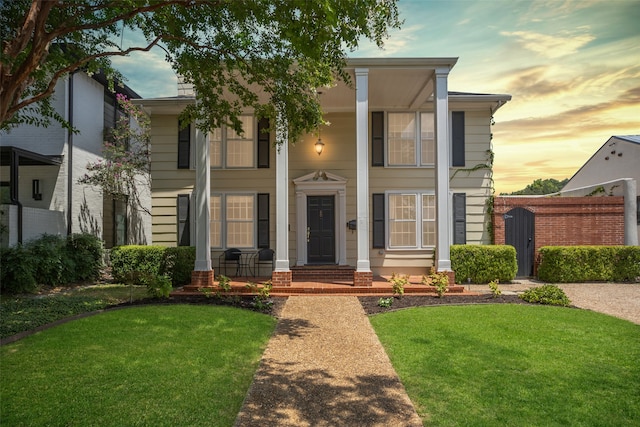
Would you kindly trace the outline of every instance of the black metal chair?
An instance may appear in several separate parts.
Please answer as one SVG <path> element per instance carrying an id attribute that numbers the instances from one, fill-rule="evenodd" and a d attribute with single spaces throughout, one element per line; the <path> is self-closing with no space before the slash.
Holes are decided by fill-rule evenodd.
<path id="1" fill-rule="evenodd" d="M 227 265 L 231 265 L 235 267 L 235 276 L 238 276 L 240 268 L 240 263 L 241 251 L 236 248 L 229 248 L 222 253 L 219 257 L 219 270 L 223 270 L 224 265 L 224 275 L 227 276 L 226 271 Z"/>
<path id="2" fill-rule="evenodd" d="M 253 269 L 253 276 L 259 275 L 259 269 L 261 265 L 269 265 L 272 272 L 274 268 L 274 250 L 268 248 L 264 248 L 259 250 L 256 254 L 253 255 L 253 263 L 252 261 Z"/>

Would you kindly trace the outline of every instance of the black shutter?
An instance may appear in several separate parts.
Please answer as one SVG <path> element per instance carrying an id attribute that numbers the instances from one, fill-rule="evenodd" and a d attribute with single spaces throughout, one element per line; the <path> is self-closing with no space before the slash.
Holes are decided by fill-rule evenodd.
<path id="1" fill-rule="evenodd" d="M 181 124 L 179 124 L 178 141 L 178 156 L 177 165 L 178 169 L 190 169 L 190 137 L 191 135 L 190 124 L 187 124 L 184 128 L 180 128 Z"/>
<path id="2" fill-rule="evenodd" d="M 452 112 L 452 166 L 465 167 L 465 112 Z"/>
<path id="3" fill-rule="evenodd" d="M 258 248 L 269 248 L 270 243 L 269 230 L 269 193 L 259 193 L 257 196 L 257 203 L 258 207 L 257 212 L 257 244 Z"/>
<path id="4" fill-rule="evenodd" d="M 190 246 L 190 194 L 179 194 L 177 200 L 177 212 L 178 242 L 178 246 Z"/>
<path id="5" fill-rule="evenodd" d="M 258 133 L 257 140 L 258 144 L 257 149 L 257 168 L 269 168 L 270 166 L 269 162 L 270 152 L 270 133 L 262 131 L 269 128 L 269 120 L 265 118 L 259 120 L 258 125 Z"/>
<path id="6" fill-rule="evenodd" d="M 373 241 L 372 248 L 385 248 L 385 195 L 382 193 L 377 193 L 372 195 L 373 228 Z"/>
<path id="7" fill-rule="evenodd" d="M 453 196 L 454 233 L 453 240 L 453 244 L 466 244 L 466 193 L 454 193 Z"/>
<path id="8" fill-rule="evenodd" d="M 372 153 L 372 166 L 384 166 L 384 112 L 372 112 L 371 117 Z"/>

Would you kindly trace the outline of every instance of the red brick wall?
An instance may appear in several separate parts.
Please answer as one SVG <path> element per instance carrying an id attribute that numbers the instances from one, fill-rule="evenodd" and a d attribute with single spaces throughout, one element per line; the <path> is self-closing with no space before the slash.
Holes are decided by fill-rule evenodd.
<path id="1" fill-rule="evenodd" d="M 606 197 L 496 197 L 494 201 L 494 208 L 493 219 L 495 244 L 505 244 L 505 225 L 503 215 L 512 209 L 518 207 L 525 208 L 535 214 L 535 257 L 537 261 L 539 248 L 543 246 L 604 245 L 624 245 L 624 197 L 608 196 Z M 537 270 L 537 262 L 533 270 Z"/>

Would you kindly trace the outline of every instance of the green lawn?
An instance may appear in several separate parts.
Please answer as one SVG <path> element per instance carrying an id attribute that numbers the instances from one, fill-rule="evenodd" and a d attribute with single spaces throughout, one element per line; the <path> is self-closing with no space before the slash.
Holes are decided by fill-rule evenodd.
<path id="1" fill-rule="evenodd" d="M 640 418 L 640 326 L 626 321 L 589 311 L 546 306 L 504 305 L 417 308 L 372 316 L 371 321 L 426 426 L 637 426 Z"/>
<path id="2" fill-rule="evenodd" d="M 274 317 L 245 310 L 221 306 L 168 305 L 164 306 L 144 306 L 113 311 L 63 324 L 0 348 L 0 411 L 3 425 L 20 426 L 49 425 L 82 426 L 129 426 L 134 425 L 157 426 L 231 426 L 237 415 L 263 351 L 276 323 Z"/>

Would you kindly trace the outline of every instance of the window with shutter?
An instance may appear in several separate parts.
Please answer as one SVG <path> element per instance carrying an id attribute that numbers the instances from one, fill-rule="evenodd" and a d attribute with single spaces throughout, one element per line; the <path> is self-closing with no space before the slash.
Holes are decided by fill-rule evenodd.
<path id="1" fill-rule="evenodd" d="M 269 248 L 270 244 L 269 227 L 269 193 L 259 193 L 257 196 L 258 200 L 257 225 L 257 248 Z"/>
<path id="2" fill-rule="evenodd" d="M 179 123 L 178 144 L 178 154 L 177 165 L 178 169 L 190 169 L 190 150 L 191 128 L 189 123 L 183 129 Z"/>
<path id="3" fill-rule="evenodd" d="M 372 166 L 384 166 L 384 112 L 371 112 L 371 122 L 372 126 L 371 130 L 372 140 Z"/>
<path id="4" fill-rule="evenodd" d="M 190 194 L 179 194 L 177 201 L 178 246 L 190 246 Z"/>
<path id="5" fill-rule="evenodd" d="M 454 193 L 453 198 L 454 229 L 453 244 L 466 244 L 466 193 Z"/>
<path id="6" fill-rule="evenodd" d="M 465 167 L 465 112 L 452 112 L 451 120 L 452 122 L 452 166 L 459 167 Z"/>

